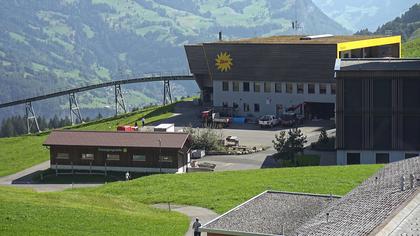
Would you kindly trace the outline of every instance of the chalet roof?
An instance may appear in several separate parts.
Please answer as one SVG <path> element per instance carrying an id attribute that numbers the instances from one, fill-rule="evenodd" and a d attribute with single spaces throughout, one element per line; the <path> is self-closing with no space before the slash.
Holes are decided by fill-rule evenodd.
<path id="1" fill-rule="evenodd" d="M 53 131 L 46 140 L 43 145 L 46 146 L 88 146 L 111 147 L 143 147 L 160 148 L 158 147 L 167 148 L 182 148 L 189 137 L 189 133 L 173 132 L 114 132 L 92 131 L 74 131 L 63 130 L 59 131 Z"/>

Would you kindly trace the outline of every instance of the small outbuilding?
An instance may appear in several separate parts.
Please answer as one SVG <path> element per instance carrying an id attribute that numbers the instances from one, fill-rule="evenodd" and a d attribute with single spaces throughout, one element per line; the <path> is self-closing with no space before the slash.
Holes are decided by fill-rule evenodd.
<path id="1" fill-rule="evenodd" d="M 159 125 L 154 127 L 154 131 L 157 132 L 175 132 L 175 124 L 169 124 L 163 123 L 165 124 L 159 124 Z"/>
<path id="2" fill-rule="evenodd" d="M 187 166 L 190 159 L 190 152 L 191 142 L 189 133 L 171 132 L 113 132 L 91 131 L 66 131 L 53 131 L 46 140 L 43 145 L 49 147 L 50 151 L 51 168 L 65 170 L 85 170 L 131 172 L 164 173 L 183 173 L 187 171 Z"/>

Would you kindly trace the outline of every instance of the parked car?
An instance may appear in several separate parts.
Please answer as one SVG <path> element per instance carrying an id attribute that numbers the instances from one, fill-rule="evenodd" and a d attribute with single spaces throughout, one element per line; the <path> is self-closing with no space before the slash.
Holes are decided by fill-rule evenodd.
<path id="1" fill-rule="evenodd" d="M 266 127 L 273 127 L 279 124 L 279 119 L 275 117 L 277 116 L 271 115 L 265 115 L 260 118 L 259 117 L 258 124 L 259 124 L 261 128 Z"/>
<path id="2" fill-rule="evenodd" d="M 281 125 L 284 126 L 293 126 L 299 124 L 301 124 L 303 121 L 303 117 L 296 114 L 297 113 L 291 112 L 284 112 L 281 117 Z"/>

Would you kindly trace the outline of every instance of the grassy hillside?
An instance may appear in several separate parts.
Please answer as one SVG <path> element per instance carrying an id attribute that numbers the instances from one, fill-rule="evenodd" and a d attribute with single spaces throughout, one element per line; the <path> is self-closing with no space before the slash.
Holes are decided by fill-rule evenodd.
<path id="1" fill-rule="evenodd" d="M 28 135 L 10 138 L 0 138 L 0 161 L 3 165 L 0 165 L 0 176 L 8 175 L 22 170 L 49 159 L 49 151 L 41 145 L 47 137 L 46 133 L 38 135 Z M 71 127 L 68 128 L 80 130 L 101 130 L 99 131 L 116 130 L 117 125 L 134 124 L 135 121 L 140 121 L 142 117 L 145 117 L 147 123 L 152 123 L 156 121 L 166 119 L 172 116 L 172 111 L 175 104 L 153 107 L 135 112 L 129 113 L 116 117 L 108 118 Z"/>
<path id="2" fill-rule="evenodd" d="M 413 40 L 411 40 L 405 43 L 403 43 L 402 50 L 402 57 L 409 58 L 420 58 L 420 37 Z"/>
<path id="3" fill-rule="evenodd" d="M 76 235 L 116 235 L 182 235 L 186 232 L 188 223 L 186 217 L 178 214 L 151 209 L 147 204 L 167 202 L 200 206 L 212 209 L 219 213 L 223 212 L 239 204 L 253 196 L 267 189 L 275 190 L 332 194 L 345 194 L 375 172 L 383 165 L 355 165 L 351 166 L 319 167 L 288 168 L 241 171 L 202 173 L 194 173 L 179 175 L 166 174 L 149 176 L 127 182 L 121 182 L 109 184 L 100 187 L 68 190 L 63 192 L 43 193 L 37 193 L 26 190 L 4 187 L 0 188 L 0 235 L 22 235 L 26 234 L 51 235 L 71 234 Z"/>
<path id="4" fill-rule="evenodd" d="M 198 173 L 182 175 L 155 175 L 141 178 L 135 181 L 114 183 L 95 189 L 78 189 L 79 192 L 102 194 L 117 196 L 124 196 L 135 201 L 149 204 L 169 201 L 182 204 L 200 206 L 212 209 L 219 213 L 221 213 L 263 191 L 269 189 L 285 191 L 317 193 L 344 195 L 381 167 L 383 165 L 362 165 L 358 166 L 307 167 L 295 168 L 267 169 L 242 171 L 233 171 L 209 173 Z"/>
<path id="5" fill-rule="evenodd" d="M 154 209 L 143 204 L 123 197 L 89 194 L 84 194 L 75 192 L 47 193 L 38 193 L 28 190 L 14 188 L 10 187 L 0 187 L 0 234 L 3 235 L 183 235 L 187 228 L 189 223 L 188 217 L 175 212 L 170 212 Z"/>
<path id="6" fill-rule="evenodd" d="M 28 168 L 41 162 L 48 160 L 49 156 L 49 152 L 42 144 L 47 136 L 45 135 L 40 135 L 38 136 L 24 136 L 9 138 L 0 138 L 0 162 L 2 163 L 0 166 L 0 177 L 3 176 L 15 173 L 21 170 Z"/>

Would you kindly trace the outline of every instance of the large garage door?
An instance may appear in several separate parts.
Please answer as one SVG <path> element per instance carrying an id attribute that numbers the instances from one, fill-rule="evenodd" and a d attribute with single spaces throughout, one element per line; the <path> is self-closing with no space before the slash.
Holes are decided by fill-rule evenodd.
<path id="1" fill-rule="evenodd" d="M 329 119 L 333 118 L 335 114 L 334 113 L 335 104 L 333 103 L 322 103 L 310 102 L 306 102 L 305 105 L 305 112 L 306 118 L 311 119 L 317 118 L 320 119 Z"/>

